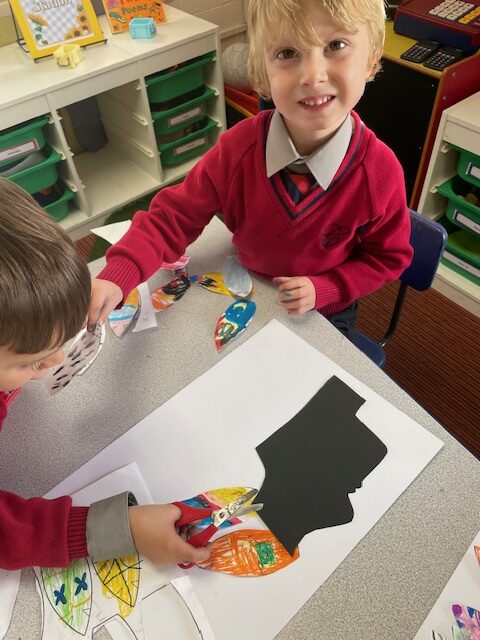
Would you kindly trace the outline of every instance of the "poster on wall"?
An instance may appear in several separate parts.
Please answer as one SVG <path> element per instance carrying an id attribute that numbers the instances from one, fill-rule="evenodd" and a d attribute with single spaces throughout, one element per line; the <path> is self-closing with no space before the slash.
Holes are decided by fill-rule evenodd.
<path id="1" fill-rule="evenodd" d="M 94 10 L 90 0 L 10 0 L 14 16 L 19 26 L 31 57 L 36 59 L 51 55 L 60 46 L 65 43 L 78 44 L 83 46 L 105 40 Z"/>

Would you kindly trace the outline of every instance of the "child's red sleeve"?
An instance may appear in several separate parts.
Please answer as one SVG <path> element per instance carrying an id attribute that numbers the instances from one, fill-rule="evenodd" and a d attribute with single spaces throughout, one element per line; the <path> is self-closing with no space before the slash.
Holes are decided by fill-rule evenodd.
<path id="1" fill-rule="evenodd" d="M 88 507 L 72 507 L 71 497 L 62 497 L 51 500 L 36 498 L 24 499 L 12 493 L 0 491 L 0 567 L 8 570 L 19 569 L 32 566 L 65 567 L 75 558 L 87 556 L 86 527 Z"/>

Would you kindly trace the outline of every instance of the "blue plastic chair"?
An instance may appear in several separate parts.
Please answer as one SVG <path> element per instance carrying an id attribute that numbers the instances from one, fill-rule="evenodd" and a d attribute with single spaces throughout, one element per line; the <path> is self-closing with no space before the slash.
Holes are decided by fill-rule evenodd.
<path id="1" fill-rule="evenodd" d="M 396 330 L 406 295 L 409 287 L 419 291 L 427 290 L 433 282 L 447 239 L 447 232 L 440 224 L 410 209 L 411 227 L 411 233 L 410 242 L 414 250 L 412 262 L 400 277 L 400 285 L 387 331 L 380 341 L 376 342 L 357 330 L 352 342 L 374 362 L 380 367 L 384 367 L 386 359 L 384 348 Z"/>

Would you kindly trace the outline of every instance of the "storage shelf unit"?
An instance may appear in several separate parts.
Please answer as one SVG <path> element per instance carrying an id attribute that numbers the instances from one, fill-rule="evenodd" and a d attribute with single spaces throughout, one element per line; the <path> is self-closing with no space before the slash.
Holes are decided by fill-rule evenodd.
<path id="1" fill-rule="evenodd" d="M 447 205 L 447 199 L 438 192 L 438 186 L 457 174 L 457 164 L 460 153 L 450 145 L 455 146 L 480 156 L 480 93 L 476 93 L 444 111 L 441 118 L 418 207 L 419 212 L 433 219 L 437 219 L 444 215 Z M 469 280 L 441 263 L 433 287 L 480 318 L 480 286 Z"/>
<path id="2" fill-rule="evenodd" d="M 45 128 L 45 136 L 49 145 L 62 155 L 58 167 L 60 178 L 75 194 L 69 215 L 60 223 L 74 239 L 82 238 L 92 227 L 100 225 L 111 212 L 144 195 L 182 178 L 199 159 L 193 158 L 172 167 L 162 166 L 147 93 L 146 77 L 211 52 L 217 53 L 204 69 L 204 84 L 214 90 L 214 96 L 208 99 L 206 115 L 217 123 L 207 141 L 212 145 L 225 127 L 225 113 L 222 76 L 219 61 L 219 39 L 218 26 L 166 5 L 167 22 L 157 26 L 157 36 L 148 40 L 133 40 L 128 32 L 112 36 L 104 16 L 99 19 L 108 43 L 86 48 L 84 61 L 73 69 L 60 69 L 52 58 L 36 63 L 15 44 L 0 48 L 0 74 L 2 81 L 0 96 L 0 131 L 41 115 L 48 115 L 49 121 Z M 91 96 L 96 97 L 108 142 L 100 151 L 75 154 L 68 144 L 59 110 Z"/>

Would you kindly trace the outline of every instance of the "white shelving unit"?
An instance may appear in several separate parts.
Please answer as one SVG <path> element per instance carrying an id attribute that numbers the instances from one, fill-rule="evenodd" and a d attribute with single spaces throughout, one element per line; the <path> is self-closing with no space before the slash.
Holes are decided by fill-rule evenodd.
<path id="1" fill-rule="evenodd" d="M 437 219 L 444 214 L 446 207 L 446 198 L 436 191 L 438 186 L 456 174 L 456 169 L 459 153 L 449 145 L 453 145 L 480 156 L 480 93 L 476 93 L 444 111 L 441 118 L 437 133 L 418 208 L 419 212 L 432 219 Z M 433 286 L 443 294 L 480 318 L 480 286 L 445 266 L 441 263 Z"/>
<path id="2" fill-rule="evenodd" d="M 110 213 L 137 198 L 184 177 L 199 158 L 194 158 L 175 166 L 161 166 L 145 81 L 146 77 L 215 50 L 217 55 L 204 69 L 205 84 L 213 89 L 216 96 L 208 101 L 207 115 L 218 124 L 209 141 L 213 143 L 226 125 L 223 92 L 223 82 L 219 59 L 220 46 L 217 26 L 211 23 L 166 5 L 167 22 L 157 25 L 157 35 L 149 40 L 133 40 L 128 32 L 111 36 L 105 17 L 99 19 L 108 42 L 88 47 L 84 52 L 84 60 L 74 69 L 59 68 L 51 57 L 36 63 L 15 44 L 0 48 L 0 131 L 38 116 L 47 115 L 49 120 L 45 133 L 48 144 L 61 154 L 63 159 L 59 164 L 59 176 L 75 194 L 71 213 L 60 223 L 75 240 L 86 235 L 91 227 L 100 225 Z M 109 143 L 97 152 L 85 152 L 75 155 L 68 144 L 59 110 L 67 106 L 95 95 Z"/>

